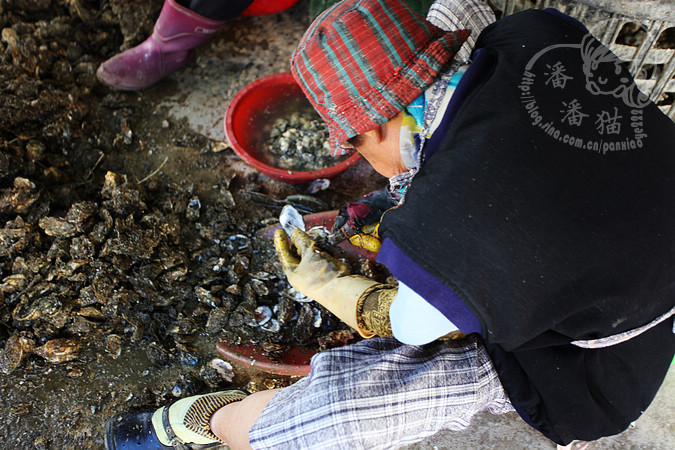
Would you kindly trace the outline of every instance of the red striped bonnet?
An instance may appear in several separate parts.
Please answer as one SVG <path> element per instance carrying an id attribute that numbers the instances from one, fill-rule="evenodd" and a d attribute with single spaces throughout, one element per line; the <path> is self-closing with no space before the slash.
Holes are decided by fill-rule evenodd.
<path id="1" fill-rule="evenodd" d="M 291 58 L 291 72 L 314 107 L 330 128 L 330 138 L 333 155 L 345 152 L 338 146 L 352 137 L 373 129 L 391 119 L 420 94 L 446 69 L 470 32 L 466 30 L 447 32 L 429 23 L 399 0 L 343 0 L 324 11 L 307 30 Z"/>

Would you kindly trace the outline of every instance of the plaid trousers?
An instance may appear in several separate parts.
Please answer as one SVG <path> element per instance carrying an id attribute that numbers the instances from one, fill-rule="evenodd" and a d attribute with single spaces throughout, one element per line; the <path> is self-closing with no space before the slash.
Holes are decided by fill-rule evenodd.
<path id="1" fill-rule="evenodd" d="M 310 374 L 296 383 L 279 391 L 264 410 L 249 432 L 250 444 L 257 449 L 389 449 L 415 443 L 442 430 L 460 430 L 466 428 L 475 414 L 484 411 L 499 414 L 514 411 L 486 351 L 476 336 L 470 336 L 460 340 L 438 341 L 422 346 L 405 345 L 392 338 L 375 338 L 320 353 L 312 357 Z"/>

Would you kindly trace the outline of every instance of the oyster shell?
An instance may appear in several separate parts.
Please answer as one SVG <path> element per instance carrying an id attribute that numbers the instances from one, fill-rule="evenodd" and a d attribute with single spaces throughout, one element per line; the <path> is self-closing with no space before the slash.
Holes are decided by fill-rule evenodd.
<path id="1" fill-rule="evenodd" d="M 211 294 L 211 292 L 200 286 L 194 288 L 195 295 L 200 302 L 212 308 L 218 307 L 218 299 Z"/>
<path id="2" fill-rule="evenodd" d="M 330 179 L 321 178 L 315 180 L 311 183 L 310 184 L 308 188 L 308 192 L 311 194 L 315 194 L 330 187 Z"/>
<path id="3" fill-rule="evenodd" d="M 0 291 L 6 294 L 10 294 L 21 290 L 25 288 L 28 284 L 28 279 L 25 274 L 14 274 L 6 277 L 2 280 L 2 284 L 0 284 Z"/>
<path id="4" fill-rule="evenodd" d="M 271 318 L 270 320 L 260 325 L 261 329 L 268 332 L 275 333 L 279 332 L 281 329 L 281 325 L 279 321 L 277 319 Z"/>
<path id="5" fill-rule="evenodd" d="M 14 220 L 6 222 L 5 227 L 0 230 L 0 257 L 5 256 L 14 256 L 20 252 L 30 243 L 31 237 L 31 226 L 25 222 L 21 216 L 17 216 Z"/>
<path id="6" fill-rule="evenodd" d="M 151 342 L 146 349 L 147 356 L 151 363 L 158 366 L 162 366 L 167 364 L 171 361 L 169 355 L 165 349 L 155 342 Z"/>
<path id="7" fill-rule="evenodd" d="M 140 192 L 129 185 L 126 175 L 107 172 L 105 176 L 105 182 L 101 192 L 104 199 L 103 206 L 111 211 L 118 216 L 127 216 L 133 212 L 146 210 L 147 207 L 141 198 Z"/>
<path id="8" fill-rule="evenodd" d="M 56 315 L 63 307 L 63 303 L 54 295 L 49 295 L 44 297 L 33 299 L 25 296 L 19 303 L 12 313 L 13 320 L 21 321 L 26 321 L 40 319 L 47 319 Z"/>
<path id="9" fill-rule="evenodd" d="M 267 286 L 264 282 L 260 280 L 255 278 L 251 278 L 252 279 L 248 282 L 253 290 L 258 297 L 263 297 L 269 295 L 270 292 Z"/>
<path id="10" fill-rule="evenodd" d="M 88 306 L 79 310 L 77 313 L 79 315 L 86 318 L 96 320 L 104 320 L 105 317 L 97 307 Z"/>
<path id="11" fill-rule="evenodd" d="M 234 378 L 234 372 L 231 364 L 219 358 L 215 358 L 209 362 L 209 366 L 214 369 L 215 369 L 222 379 L 228 382 L 232 382 Z"/>
<path id="12" fill-rule="evenodd" d="M 5 374 L 8 374 L 15 370 L 21 363 L 25 357 L 33 351 L 34 347 L 34 341 L 18 333 L 9 337 L 4 348 L 0 354 L 0 371 Z"/>
<path id="13" fill-rule="evenodd" d="M 308 303 L 313 301 L 312 299 L 306 296 L 292 287 L 290 287 L 284 292 L 284 296 L 293 300 L 294 301 L 301 303 Z"/>
<path id="14" fill-rule="evenodd" d="M 39 192 L 36 192 L 36 185 L 31 181 L 25 178 L 19 177 L 14 179 L 13 188 L 7 189 L 0 191 L 0 213 L 4 213 L 25 214 L 33 204 L 39 198 Z"/>
<path id="15" fill-rule="evenodd" d="M 354 339 L 354 335 L 351 330 L 344 329 L 342 330 L 336 330 L 332 331 L 326 335 L 317 337 L 317 340 L 320 350 L 324 350 L 340 346 L 347 345 L 350 341 Z"/>
<path id="16" fill-rule="evenodd" d="M 115 358 L 119 357 L 121 353 L 123 341 L 123 337 L 115 334 L 111 334 L 106 336 L 105 341 L 105 350 L 109 353 Z"/>
<path id="17" fill-rule="evenodd" d="M 275 305 L 275 313 L 278 321 L 282 324 L 287 324 L 294 318 L 296 314 L 295 305 L 295 301 L 287 296 L 282 296 L 277 305 Z"/>
<path id="18" fill-rule="evenodd" d="M 47 235 L 57 237 L 72 237 L 85 231 L 90 222 L 92 217 L 98 210 L 96 203 L 90 201 L 74 203 L 69 210 L 65 217 L 61 218 L 57 217 L 45 217 L 40 219 L 38 225 L 44 230 Z"/>
<path id="19" fill-rule="evenodd" d="M 70 361 L 76 359 L 81 346 L 80 341 L 72 338 L 60 338 L 51 340 L 39 347 L 35 348 L 34 353 L 51 363 L 60 363 Z"/>
<path id="20" fill-rule="evenodd" d="M 228 309 L 220 307 L 221 308 L 214 308 L 209 314 L 205 327 L 207 332 L 215 334 L 218 333 L 226 327 L 229 320 L 230 313 Z"/>
<path id="21" fill-rule="evenodd" d="M 294 206 L 290 205 L 285 205 L 282 209 L 279 218 L 279 222 L 286 233 L 290 236 L 294 228 L 300 229 L 301 231 L 305 231 L 305 225 L 304 220 L 302 216 Z"/>
<path id="22" fill-rule="evenodd" d="M 257 327 L 265 324 L 270 321 L 273 315 L 272 311 L 269 307 L 265 306 L 258 306 L 254 311 L 251 319 L 246 325 Z"/>

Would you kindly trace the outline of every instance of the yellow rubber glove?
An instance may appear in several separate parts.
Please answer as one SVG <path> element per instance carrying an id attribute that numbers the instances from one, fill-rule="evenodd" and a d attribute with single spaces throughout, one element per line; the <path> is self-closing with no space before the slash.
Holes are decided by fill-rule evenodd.
<path id="1" fill-rule="evenodd" d="M 376 224 L 367 225 L 362 228 L 363 233 L 355 234 L 348 239 L 354 245 L 375 253 L 379 252 L 381 245 L 381 241 L 379 238 L 379 223 L 374 223 Z"/>
<path id="2" fill-rule="evenodd" d="M 292 231 L 290 244 L 286 233 L 282 228 L 275 230 L 274 241 L 276 252 L 289 283 L 298 291 L 319 303 L 348 325 L 355 329 L 364 337 L 370 337 L 374 335 L 359 329 L 357 319 L 357 304 L 360 297 L 366 290 L 378 283 L 373 280 L 357 275 L 350 275 L 346 267 L 337 260 L 325 252 L 320 250 L 315 242 L 303 231 L 296 229 Z"/>

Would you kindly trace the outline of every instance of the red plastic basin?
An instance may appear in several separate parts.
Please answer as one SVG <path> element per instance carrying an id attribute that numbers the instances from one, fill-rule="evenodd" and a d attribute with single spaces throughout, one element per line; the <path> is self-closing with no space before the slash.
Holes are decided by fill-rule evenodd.
<path id="1" fill-rule="evenodd" d="M 309 109 L 313 108 L 289 71 L 261 78 L 249 84 L 237 93 L 228 107 L 224 122 L 226 136 L 234 152 L 245 161 L 271 178 L 291 184 L 304 184 L 320 178 L 331 178 L 347 169 L 360 159 L 360 155 L 356 153 L 327 168 L 311 171 L 296 171 L 278 168 L 263 161 L 262 156 L 263 143 L 268 137 L 263 130 L 267 125 L 268 129 L 275 120 L 291 111 Z"/>
<path id="2" fill-rule="evenodd" d="M 218 341 L 216 345 L 216 349 L 223 358 L 241 366 L 254 369 L 262 372 L 276 375 L 293 376 L 304 376 L 308 374 L 311 368 L 309 364 L 311 357 L 317 352 L 301 347 L 293 347 L 283 354 L 279 360 L 273 360 L 266 356 L 264 352 L 260 346 L 250 343 L 241 344 L 239 345 L 226 343 L 222 341 Z"/>
<path id="3" fill-rule="evenodd" d="M 281 12 L 291 7 L 296 4 L 299 0 L 254 0 L 252 4 L 243 12 L 243 15 L 250 16 L 273 14 Z"/>

